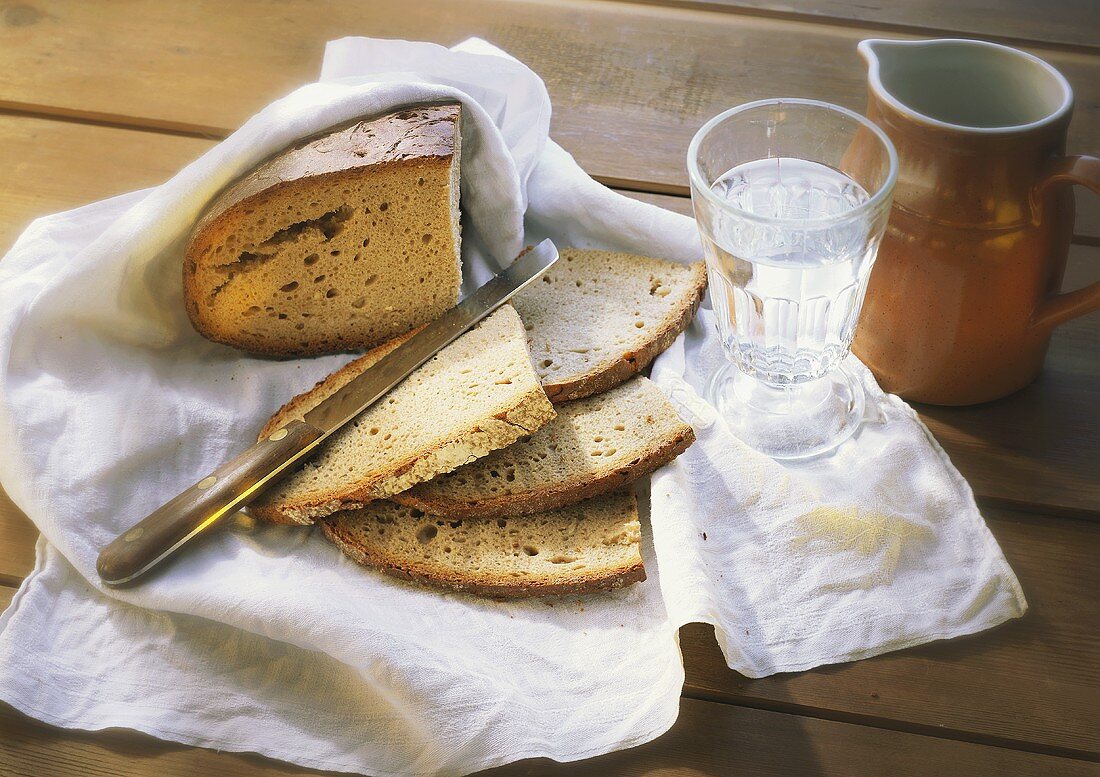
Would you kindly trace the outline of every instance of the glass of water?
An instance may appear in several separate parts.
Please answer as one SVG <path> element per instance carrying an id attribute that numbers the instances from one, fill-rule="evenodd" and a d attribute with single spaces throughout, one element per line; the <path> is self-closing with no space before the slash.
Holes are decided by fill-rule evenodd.
<path id="1" fill-rule="evenodd" d="M 706 123 L 693 138 L 687 155 L 693 205 L 706 256 L 713 307 L 728 362 L 711 377 L 706 393 L 737 435 L 750 446 L 777 459 L 809 458 L 832 450 L 856 431 L 864 415 L 863 384 L 842 364 L 850 348 L 872 266 L 888 218 L 897 169 L 897 155 L 887 136 L 866 118 L 844 108 L 812 100 L 776 99 L 745 104 L 726 111 Z"/>

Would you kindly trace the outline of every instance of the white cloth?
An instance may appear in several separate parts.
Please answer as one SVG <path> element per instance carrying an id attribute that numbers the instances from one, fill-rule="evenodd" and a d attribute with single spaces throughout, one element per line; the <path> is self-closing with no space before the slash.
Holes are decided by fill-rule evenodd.
<path id="1" fill-rule="evenodd" d="M 652 478 L 652 525 L 666 606 L 675 622 L 711 622 L 729 665 L 752 678 L 862 658 L 921 643 L 976 632 L 1025 613 L 1023 592 L 977 509 L 970 488 L 911 408 L 896 396 L 884 394 L 866 367 L 850 355 L 847 366 L 862 379 L 867 397 L 867 418 L 858 433 L 831 455 L 799 464 L 780 464 L 747 448 L 731 434 L 716 410 L 700 398 L 701 387 L 724 359 L 710 310 L 701 311 L 689 333 L 658 359 L 651 377 L 666 390 L 696 431 L 697 443 Z"/>
<path id="2" fill-rule="evenodd" d="M 910 410 L 866 380 L 880 418 L 833 456 L 807 468 L 783 468 L 739 446 L 692 389 L 718 354 L 711 328 L 700 322 L 655 365 L 654 376 L 697 427 L 699 443 L 653 479 L 652 535 L 644 536 L 648 581 L 619 592 L 581 599 L 502 603 L 422 590 L 355 566 L 311 529 L 253 526 L 238 516 L 138 588 L 104 590 L 93 571 L 98 547 L 247 444 L 275 406 L 347 360 L 346 355 L 284 362 L 254 358 L 197 336 L 183 313 L 179 265 L 181 245 L 198 212 L 224 184 L 297 137 L 402 104 L 444 98 L 463 101 L 464 261 L 470 283 L 481 280 L 527 241 L 547 234 L 562 244 L 605 246 L 692 261 L 700 250 L 691 220 L 618 196 L 592 181 L 548 136 L 550 104 L 541 81 L 528 68 L 478 40 L 452 50 L 429 44 L 345 38 L 328 45 L 322 81 L 271 104 L 225 141 L 161 186 L 35 221 L 0 265 L 0 482 L 42 531 L 35 569 L 0 620 L 0 698 L 51 724 L 85 729 L 124 726 L 183 743 L 260 753 L 314 768 L 382 774 L 460 774 L 534 755 L 568 761 L 638 744 L 663 733 L 674 721 L 684 675 L 675 630 L 690 619 L 713 622 L 731 666 L 751 676 L 841 661 L 987 627 L 1024 611 L 1023 595 L 960 478 Z"/>

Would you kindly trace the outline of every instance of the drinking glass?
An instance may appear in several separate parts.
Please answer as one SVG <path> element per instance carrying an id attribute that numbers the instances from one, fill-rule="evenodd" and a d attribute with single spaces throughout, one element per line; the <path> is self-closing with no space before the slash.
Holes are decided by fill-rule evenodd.
<path id="1" fill-rule="evenodd" d="M 687 160 L 694 211 L 705 252 L 714 312 L 727 363 L 710 378 L 706 394 L 745 443 L 777 459 L 807 458 L 829 452 L 854 433 L 863 419 L 864 397 L 861 381 L 842 364 L 850 349 L 870 273 L 888 217 L 897 170 L 897 155 L 887 136 L 872 122 L 842 107 L 805 99 L 776 99 L 747 103 L 724 112 L 707 122 L 691 141 Z"/>

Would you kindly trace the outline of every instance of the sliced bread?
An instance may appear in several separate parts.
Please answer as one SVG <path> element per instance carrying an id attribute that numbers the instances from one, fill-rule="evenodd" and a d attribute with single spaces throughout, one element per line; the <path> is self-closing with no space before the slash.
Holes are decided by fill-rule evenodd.
<path id="1" fill-rule="evenodd" d="M 559 261 L 542 276 L 541 281 L 518 294 L 513 303 L 527 327 L 529 348 L 543 386 L 553 403 L 564 402 L 603 392 L 643 370 L 688 326 L 703 297 L 708 280 L 703 262 L 689 265 L 617 252 L 564 248 Z"/>
<path id="2" fill-rule="evenodd" d="M 683 422 L 659 388 L 647 379 L 639 376 L 601 395 L 558 405 L 556 418 L 530 437 L 392 497 L 396 502 L 428 513 L 456 518 L 517 516 L 550 510 L 619 488 L 666 464 L 690 446 L 695 438 L 691 427 Z"/>
<path id="3" fill-rule="evenodd" d="M 326 441 L 306 465 L 280 482 L 251 505 L 253 515 L 272 522 L 308 524 L 339 509 L 357 507 L 391 495 L 456 468 L 537 431 L 555 415 L 533 371 L 526 348 L 522 324 L 513 308 L 506 305 L 440 352 L 379 401 Z M 303 415 L 373 364 L 396 345 L 389 344 L 351 362 L 281 408 L 261 431 L 261 438 Z"/>
<path id="4" fill-rule="evenodd" d="M 338 513 L 321 523 L 324 533 L 353 560 L 397 577 L 440 587 L 494 597 L 511 598 L 584 593 L 617 588 L 646 579 L 640 548 L 641 533 L 634 494 L 627 491 L 606 495 L 554 511 L 513 519 L 457 518 L 428 516 L 417 510 L 383 500 L 359 510 Z"/>
<path id="5" fill-rule="evenodd" d="M 413 108 L 364 121 L 307 141 L 276 155 L 216 197 L 192 233 L 184 261 L 184 298 L 193 326 L 207 338 L 261 354 L 304 355 L 360 349 L 376 345 L 435 318 L 457 302 L 460 287 L 459 200 L 460 107 L 456 104 Z"/>

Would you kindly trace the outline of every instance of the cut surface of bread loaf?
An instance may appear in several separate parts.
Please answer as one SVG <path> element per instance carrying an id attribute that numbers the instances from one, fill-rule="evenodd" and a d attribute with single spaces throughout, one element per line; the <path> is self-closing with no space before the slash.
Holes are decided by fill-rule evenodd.
<path id="1" fill-rule="evenodd" d="M 385 396 L 325 441 L 306 465 L 271 488 L 252 504 L 250 511 L 259 518 L 278 523 L 310 523 L 339 509 L 360 506 L 389 496 L 476 459 L 537 431 L 556 414 L 531 366 L 521 321 L 512 307 L 506 305 L 436 355 Z M 292 420 L 296 420 L 396 347 L 392 342 L 357 359 L 279 409 L 259 435 L 265 437 Z"/>
<path id="2" fill-rule="evenodd" d="M 560 251 L 560 260 L 543 275 L 541 279 L 512 300 L 528 331 L 528 342 L 534 365 L 552 402 L 559 403 L 603 392 L 643 370 L 688 326 L 703 297 L 708 282 L 704 262 L 688 265 L 618 252 L 565 248 Z"/>
<path id="3" fill-rule="evenodd" d="M 432 516 L 388 501 L 377 502 L 359 510 L 340 512 L 322 522 L 323 532 L 353 560 L 397 577 L 439 587 L 493 597 L 512 598 L 585 593 L 617 588 L 646 579 L 640 548 L 641 536 L 636 500 L 629 490 L 605 495 L 557 510 L 512 519 L 458 518 Z"/>
<path id="4" fill-rule="evenodd" d="M 682 421 L 659 387 L 640 375 L 606 393 L 557 406 L 557 417 L 532 436 L 393 497 L 395 502 L 430 513 L 455 518 L 516 516 L 550 510 L 620 488 L 666 464 L 689 447 L 695 438 L 691 427 Z"/>
<path id="5" fill-rule="evenodd" d="M 303 143 L 271 158 L 215 198 L 194 230 L 184 259 L 184 296 L 189 316 L 197 331 L 212 340 L 262 354 L 305 355 L 345 351 L 373 346 L 437 317 L 457 302 L 461 283 L 459 198 L 460 108 L 458 104 L 412 108 L 358 123 Z"/>

